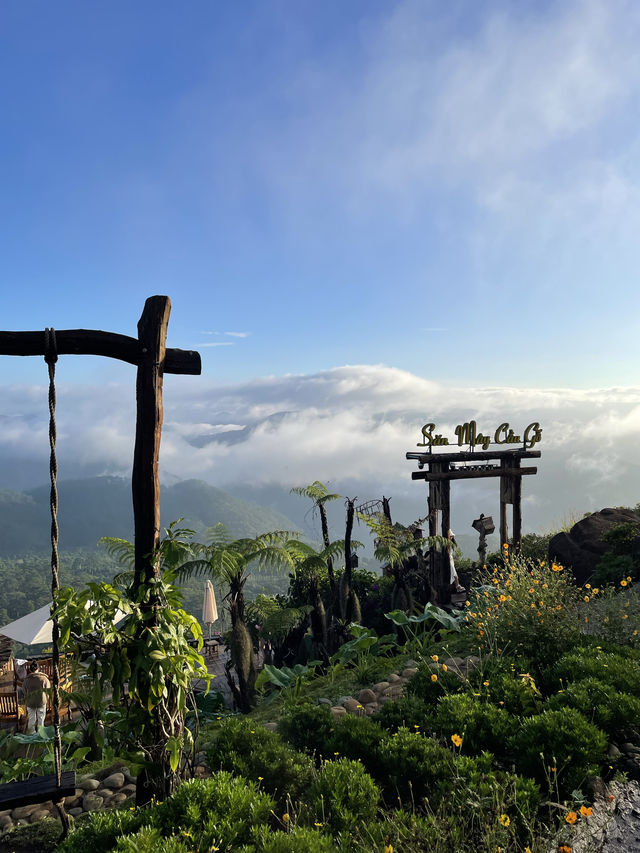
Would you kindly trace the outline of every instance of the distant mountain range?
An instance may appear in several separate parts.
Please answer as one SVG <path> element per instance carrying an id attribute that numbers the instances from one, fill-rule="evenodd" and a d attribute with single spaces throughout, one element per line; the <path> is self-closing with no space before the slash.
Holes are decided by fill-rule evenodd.
<path id="1" fill-rule="evenodd" d="M 133 516 L 130 481 L 124 478 L 107 476 L 64 481 L 59 484 L 60 549 L 93 548 L 102 535 L 133 539 Z M 279 511 L 237 497 L 199 480 L 188 480 L 161 487 L 161 515 L 163 527 L 181 516 L 183 526 L 190 527 L 202 534 L 207 527 L 222 523 L 237 537 L 252 536 L 270 530 L 299 530 L 299 525 Z M 22 492 L 0 490 L 0 557 L 14 556 L 48 550 L 50 543 L 49 486 L 42 486 Z"/>

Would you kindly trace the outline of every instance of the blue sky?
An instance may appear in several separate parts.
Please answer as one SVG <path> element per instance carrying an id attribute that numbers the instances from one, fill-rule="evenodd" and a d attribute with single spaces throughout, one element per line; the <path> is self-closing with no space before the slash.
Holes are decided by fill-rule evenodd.
<path id="1" fill-rule="evenodd" d="M 437 380 L 514 385 L 587 387 L 635 383 L 638 351 L 638 37 L 640 10 L 635 3 L 598 0 L 562 3 L 312 2 L 74 3 L 4 3 L 1 14 L 0 66 L 5 83 L 2 98 L 0 233 L 4 328 L 89 327 L 132 333 L 146 295 L 167 292 L 174 304 L 169 341 L 176 346 L 201 348 L 207 374 L 232 381 L 257 375 L 314 371 L 353 363 L 385 363 Z M 1 362 L 2 380 L 26 377 L 34 368 Z M 85 359 L 64 369 L 89 379 L 98 368 Z"/>
<path id="2" fill-rule="evenodd" d="M 202 352 L 203 378 L 167 378 L 164 466 L 172 476 L 204 472 L 213 483 L 255 476 L 224 442 L 196 452 L 187 439 L 249 425 L 261 480 L 287 475 L 290 480 L 369 475 L 383 488 L 371 458 L 357 455 L 371 433 L 388 455 L 384 476 L 409 479 L 402 457 L 423 422 L 441 417 L 448 428 L 474 415 L 485 430 L 506 419 L 522 428 L 540 410 L 546 439 L 564 473 L 584 502 L 633 500 L 636 469 L 627 465 L 639 426 L 638 361 L 640 342 L 640 6 L 631 0 L 568 0 L 562 3 L 401 0 L 214 2 L 65 2 L 31 4 L 6 0 L 0 11 L 0 267 L 3 329 L 98 328 L 134 335 L 146 296 L 165 292 L 174 302 L 168 344 Z M 97 358 L 69 357 L 60 362 L 61 403 L 75 472 L 124 472 L 130 463 L 131 411 L 117 412 L 117 402 L 133 392 L 133 369 Z M 0 433 L 0 454 L 18 464 L 44 442 L 44 413 L 36 414 L 46 370 L 39 359 L 0 358 L 1 414 L 13 425 Z M 292 411 L 298 421 L 276 427 L 270 417 Z"/>

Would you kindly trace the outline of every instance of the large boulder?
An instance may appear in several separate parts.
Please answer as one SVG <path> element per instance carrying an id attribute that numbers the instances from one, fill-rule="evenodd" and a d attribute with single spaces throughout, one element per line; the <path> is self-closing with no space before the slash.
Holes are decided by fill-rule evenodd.
<path id="1" fill-rule="evenodd" d="M 552 538 L 549 543 L 549 561 L 555 561 L 572 570 L 578 584 L 582 585 L 590 578 L 597 564 L 610 547 L 603 539 L 605 533 L 614 525 L 629 522 L 640 525 L 640 514 L 628 509 L 618 508 L 605 508 L 586 517 L 577 522 L 568 533 L 563 531 Z"/>

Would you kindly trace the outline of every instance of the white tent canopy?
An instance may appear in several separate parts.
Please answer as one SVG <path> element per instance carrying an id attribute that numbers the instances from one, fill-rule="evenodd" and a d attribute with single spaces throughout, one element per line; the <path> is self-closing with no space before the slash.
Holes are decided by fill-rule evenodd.
<path id="1" fill-rule="evenodd" d="M 0 634 L 21 643 L 29 645 L 52 643 L 52 630 L 53 624 L 50 617 L 51 603 L 50 603 L 0 628 Z M 116 623 L 120 622 L 127 614 L 117 609 L 115 619 Z"/>

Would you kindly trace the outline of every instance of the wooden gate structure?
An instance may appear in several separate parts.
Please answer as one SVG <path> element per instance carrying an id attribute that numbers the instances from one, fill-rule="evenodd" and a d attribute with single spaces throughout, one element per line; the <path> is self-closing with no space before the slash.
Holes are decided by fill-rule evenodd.
<path id="1" fill-rule="evenodd" d="M 406 452 L 406 459 L 417 461 L 419 469 L 428 468 L 412 472 L 411 479 L 428 481 L 429 536 L 438 535 L 438 517 L 442 518 L 440 534 L 446 537 L 451 526 L 450 487 L 452 481 L 500 477 L 500 541 L 501 549 L 508 543 L 515 553 L 520 550 L 522 531 L 522 476 L 537 474 L 537 467 L 520 465 L 523 459 L 541 458 L 541 451 L 530 449 L 541 440 L 542 431 L 537 422 L 526 428 L 523 442 L 509 430 L 509 424 L 502 424 L 495 433 L 496 442 L 492 442 L 485 436 L 477 435 L 475 421 L 455 428 L 459 447 L 466 443 L 471 449 L 457 452 L 434 452 L 432 448 L 449 446 L 448 439 L 432 435 L 436 425 L 429 424 L 422 428 L 428 452 Z M 431 575 L 438 605 L 450 603 L 450 569 L 448 555 L 445 551 L 431 550 Z M 515 444 L 516 438 L 521 446 L 492 450 L 487 449 L 475 451 L 475 443 L 485 448 L 492 444 Z M 507 505 L 512 505 L 512 537 L 509 543 Z"/>

